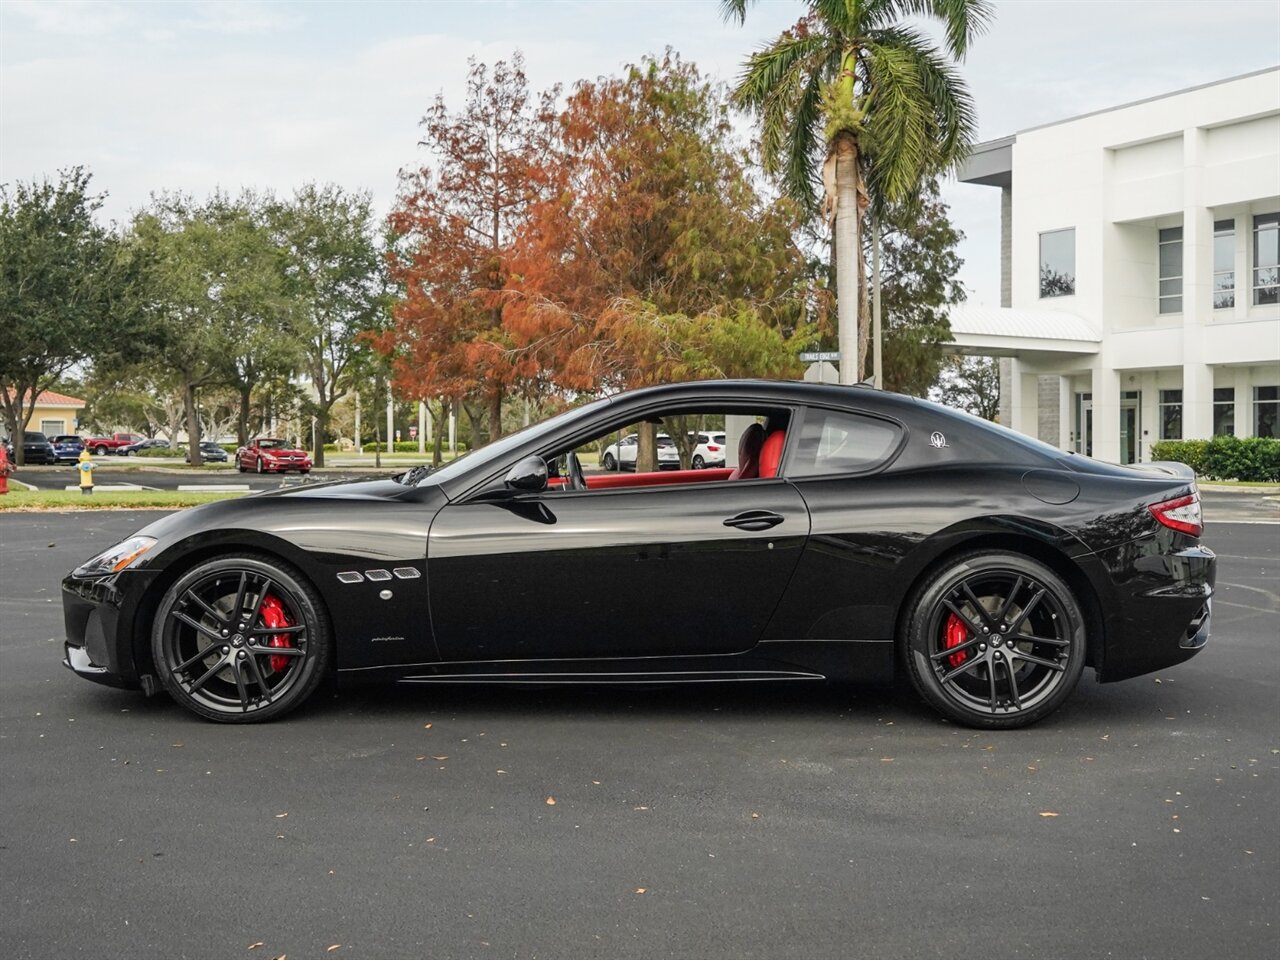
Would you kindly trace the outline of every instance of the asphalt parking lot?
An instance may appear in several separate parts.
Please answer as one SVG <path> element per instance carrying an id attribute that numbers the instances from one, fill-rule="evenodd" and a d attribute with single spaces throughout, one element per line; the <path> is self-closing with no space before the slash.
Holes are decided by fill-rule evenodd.
<path id="1" fill-rule="evenodd" d="M 196 720 L 167 701 L 90 685 L 62 668 L 59 579 L 68 568 L 158 515 L 154 513 L 0 514 L 0 935 L 5 957 L 316 957 L 1131 958 L 1276 957 L 1280 943 L 1280 525 L 1223 522 L 1210 506 L 1205 540 L 1221 556 L 1212 644 L 1188 664 L 1118 685 L 1098 686 L 1089 675 L 1062 711 L 1027 731 L 981 734 L 941 722 L 909 694 L 881 688 L 724 686 L 640 691 L 452 689 L 328 693 L 283 722 L 229 729 Z"/>

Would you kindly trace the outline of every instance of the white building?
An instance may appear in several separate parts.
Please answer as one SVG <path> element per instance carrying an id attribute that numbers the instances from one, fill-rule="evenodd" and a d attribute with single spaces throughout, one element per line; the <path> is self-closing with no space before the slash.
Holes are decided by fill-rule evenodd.
<path id="1" fill-rule="evenodd" d="M 951 319 L 956 350 L 1003 357 L 1002 421 L 1056 445 L 1117 462 L 1147 461 L 1157 439 L 1207 438 L 1215 434 L 1280 436 L 1280 67 L 1018 132 L 976 147 L 960 180 L 1000 188 L 1002 201 L 1002 308 L 958 309 Z"/>

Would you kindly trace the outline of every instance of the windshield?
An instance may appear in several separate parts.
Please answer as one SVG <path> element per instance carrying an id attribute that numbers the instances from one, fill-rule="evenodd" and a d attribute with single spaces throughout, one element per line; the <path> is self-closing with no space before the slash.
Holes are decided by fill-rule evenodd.
<path id="1" fill-rule="evenodd" d="M 428 483 L 447 481 L 470 469 L 482 469 L 485 465 L 501 459 L 540 432 L 551 431 L 569 423 L 585 418 L 610 402 L 609 398 L 603 398 L 566 411 L 540 423 L 533 424 L 493 442 L 462 455 L 436 469 L 425 478 Z"/>
<path id="2" fill-rule="evenodd" d="M 258 440 L 256 445 L 262 449 L 272 449 L 285 448 L 288 446 L 287 441 L 280 439 L 265 438 Z"/>

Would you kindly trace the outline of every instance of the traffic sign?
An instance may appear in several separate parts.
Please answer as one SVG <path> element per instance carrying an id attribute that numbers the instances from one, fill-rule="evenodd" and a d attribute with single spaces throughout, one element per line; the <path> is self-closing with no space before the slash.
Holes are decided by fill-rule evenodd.
<path id="1" fill-rule="evenodd" d="M 834 351 L 827 352 L 803 352 L 799 354 L 799 358 L 802 362 L 811 363 L 823 361 L 838 362 L 840 358 L 839 352 Z"/>

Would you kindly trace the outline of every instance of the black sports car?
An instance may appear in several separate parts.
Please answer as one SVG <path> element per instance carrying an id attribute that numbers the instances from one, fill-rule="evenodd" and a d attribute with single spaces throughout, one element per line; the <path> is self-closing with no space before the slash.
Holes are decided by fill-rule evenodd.
<path id="1" fill-rule="evenodd" d="M 644 389 L 595 401 L 490 444 L 435 471 L 274 491 L 168 515 L 82 565 L 63 581 L 67 666 L 90 680 L 168 694 L 201 717 L 230 722 L 266 720 L 296 708 L 332 670 L 344 681 L 532 683 L 886 679 L 903 670 L 927 702 L 955 721 L 979 727 L 1013 727 L 1036 721 L 1063 703 L 1088 665 L 1102 681 L 1119 680 L 1179 663 L 1207 642 L 1216 557 L 1198 541 L 1203 526 L 1194 476 L 1181 464 L 1122 467 L 1074 455 L 939 405 L 865 388 L 783 382 L 708 382 Z M 713 428 L 739 442 L 733 468 L 659 470 L 651 449 L 658 431 L 677 438 Z M 635 473 L 584 472 L 582 459 L 631 431 L 649 439 Z"/>

